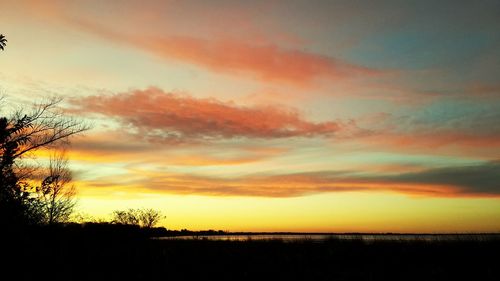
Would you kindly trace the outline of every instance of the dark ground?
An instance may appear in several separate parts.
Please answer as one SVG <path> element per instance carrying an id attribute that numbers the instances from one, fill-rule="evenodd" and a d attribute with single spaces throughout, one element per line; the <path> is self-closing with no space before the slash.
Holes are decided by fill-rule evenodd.
<path id="1" fill-rule="evenodd" d="M 271 241 L 221 241 L 199 240 L 160 240 L 150 239 L 140 229 L 114 226 L 88 226 L 84 228 L 29 229 L 10 231 L 1 241 L 0 280 L 268 280 L 474 280 L 500 280 L 500 240 L 450 241 L 377 241 L 373 242 L 337 240 L 318 242 L 304 240 L 295 242 Z"/>

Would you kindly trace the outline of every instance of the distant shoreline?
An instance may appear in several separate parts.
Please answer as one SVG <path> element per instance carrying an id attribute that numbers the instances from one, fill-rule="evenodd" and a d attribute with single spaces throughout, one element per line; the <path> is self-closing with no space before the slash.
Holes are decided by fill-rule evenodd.
<path id="1" fill-rule="evenodd" d="M 224 233 L 206 231 L 202 230 L 203 231 L 188 231 L 189 233 L 205 235 L 269 235 L 396 235 L 403 236 L 422 235 L 420 236 L 429 235 L 500 235 L 500 231 L 498 232 L 454 232 L 418 233 L 419 232 L 411 233 L 385 232 L 222 232 Z M 171 229 L 167 231 L 172 231 Z"/>
<path id="2" fill-rule="evenodd" d="M 410 234 L 406 233 L 402 234 L 394 233 L 315 233 L 266 232 L 268 233 L 260 232 L 218 233 L 201 233 L 186 233 L 182 234 L 176 233 L 164 233 L 167 235 L 151 237 L 154 239 L 165 240 L 195 240 L 232 241 L 271 240 L 277 240 L 289 242 L 294 241 L 313 241 L 317 242 L 334 240 L 389 241 L 426 241 L 430 242 L 449 241 L 496 241 L 500 240 L 500 233 L 451 233 L 431 234 L 427 233 L 421 234 Z"/>
<path id="3" fill-rule="evenodd" d="M 268 235 L 275 235 L 273 234 L 280 235 L 500 235 L 500 231 L 498 232 L 459 232 L 455 233 L 451 232 L 421 233 L 409 233 L 387 232 L 227 232 L 227 234 L 236 235 L 261 235 L 259 234 Z"/>

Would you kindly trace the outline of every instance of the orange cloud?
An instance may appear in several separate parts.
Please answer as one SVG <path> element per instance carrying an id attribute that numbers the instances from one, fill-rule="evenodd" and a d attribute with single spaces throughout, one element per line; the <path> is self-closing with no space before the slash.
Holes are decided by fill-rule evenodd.
<path id="1" fill-rule="evenodd" d="M 168 141 L 207 140 L 223 138 L 276 138 L 299 137 L 330 136 L 342 129 L 343 125 L 336 122 L 324 122 L 316 123 L 305 120 L 295 110 L 266 106 L 242 107 L 229 102 L 222 102 L 215 99 L 200 99 L 168 93 L 156 88 L 152 88 L 145 90 L 138 90 L 126 93 L 111 95 L 98 95 L 72 100 L 77 112 L 97 113 L 114 118 L 124 125 L 132 129 L 136 135 L 151 141 Z"/>

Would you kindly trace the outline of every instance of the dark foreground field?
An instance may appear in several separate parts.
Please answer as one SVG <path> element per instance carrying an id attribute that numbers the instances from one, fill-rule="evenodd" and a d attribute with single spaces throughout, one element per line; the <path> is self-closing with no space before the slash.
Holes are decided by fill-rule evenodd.
<path id="1" fill-rule="evenodd" d="M 221 241 L 199 240 L 161 240 L 149 239 L 144 233 L 120 229 L 105 230 L 88 228 L 76 230 L 25 230 L 13 233 L 2 239 L 1 280 L 47 280 L 86 280 L 268 280 L 474 280 L 500 280 L 499 254 L 500 240 L 452 241 L 380 241 L 364 242 L 360 240 L 330 240 L 319 242 L 305 240 L 292 242 L 274 241 Z"/>

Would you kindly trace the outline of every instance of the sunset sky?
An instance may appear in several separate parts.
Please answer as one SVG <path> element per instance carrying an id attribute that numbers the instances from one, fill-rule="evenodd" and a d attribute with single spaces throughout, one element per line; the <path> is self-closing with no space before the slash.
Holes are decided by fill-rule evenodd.
<path id="1" fill-rule="evenodd" d="M 78 207 L 81 212 L 96 217 L 107 217 L 113 210 L 143 207 L 161 210 L 167 217 L 161 224 L 169 229 L 220 229 L 232 231 L 419 232 L 500 231 L 500 1 L 95 1 L 0 1 L 0 32 L 9 40 L 6 49 L 0 53 L 0 90 L 12 104 L 26 104 L 54 94 L 64 97 L 64 111 L 94 125 L 92 130 L 72 140 L 69 156 L 78 192 Z M 38 156 L 42 159 L 48 155 L 41 151 Z"/>

